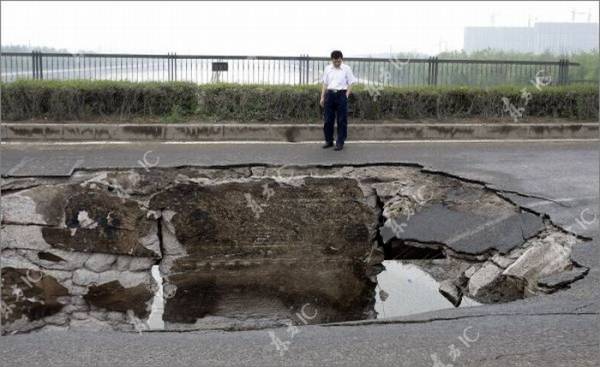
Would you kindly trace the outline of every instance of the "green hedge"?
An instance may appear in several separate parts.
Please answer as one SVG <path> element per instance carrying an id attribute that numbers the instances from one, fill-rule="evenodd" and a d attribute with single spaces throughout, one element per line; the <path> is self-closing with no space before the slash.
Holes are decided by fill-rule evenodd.
<path id="1" fill-rule="evenodd" d="M 108 81 L 44 81 L 24 80 L 11 83 L 5 83 L 1 85 L 2 114 L 4 119 L 11 120 L 19 120 L 35 118 L 46 118 L 60 120 L 72 120 L 107 116 L 112 117 L 129 118 L 135 116 L 167 116 L 175 111 L 184 114 L 189 114 L 195 112 L 197 104 L 197 88 L 194 84 L 177 82 L 166 83 L 152 82 L 141 83 Z"/>
<path id="2" fill-rule="evenodd" d="M 11 121 L 33 119 L 70 120 L 104 118 L 119 120 L 138 118 L 158 119 L 168 122 L 191 120 L 223 121 L 320 121 L 322 112 L 319 104 L 320 86 L 276 86 L 225 84 L 198 85 L 184 82 L 145 82 L 141 83 L 106 81 L 18 81 L 0 84 L 3 119 Z M 526 102 L 522 95 L 522 87 L 509 86 L 488 88 L 462 87 L 388 87 L 375 91 L 357 84 L 349 103 L 351 118 L 359 120 L 426 119 L 468 118 L 472 117 L 493 118 L 504 117 L 511 120 L 502 98 L 507 97 L 516 108 L 523 107 L 523 117 L 531 116 L 586 120 L 598 119 L 598 87 L 588 85 L 577 85 L 554 87 L 548 86 L 538 90 L 532 85 L 525 87 L 532 97 Z"/>

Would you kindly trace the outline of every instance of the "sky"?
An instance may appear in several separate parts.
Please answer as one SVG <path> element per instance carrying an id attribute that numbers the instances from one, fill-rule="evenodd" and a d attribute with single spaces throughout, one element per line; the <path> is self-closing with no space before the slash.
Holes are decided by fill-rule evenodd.
<path id="1" fill-rule="evenodd" d="M 590 11 L 592 22 L 598 22 L 599 5 L 597 1 L 525 1 L 521 2 L 463 1 L 422 2 L 368 1 L 303 1 L 277 2 L 273 1 L 173 2 L 160 1 L 104 2 L 33 2 L 1 1 L 1 41 L 3 45 L 18 44 L 64 48 L 73 53 L 82 50 L 95 52 L 204 54 L 235 55 L 272 55 L 295 56 L 302 54 L 313 56 L 328 56 L 332 49 L 342 49 L 345 56 L 352 56 L 398 52 L 415 52 L 433 54 L 447 50 L 460 50 L 463 46 L 463 30 L 465 26 L 527 26 L 529 22 L 571 22 L 575 10 L 575 22 L 586 22 Z"/>

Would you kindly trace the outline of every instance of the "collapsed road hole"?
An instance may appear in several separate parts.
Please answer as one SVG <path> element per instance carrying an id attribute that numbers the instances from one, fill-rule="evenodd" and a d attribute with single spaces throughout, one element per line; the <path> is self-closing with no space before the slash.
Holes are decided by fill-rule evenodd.
<path id="1" fill-rule="evenodd" d="M 558 291 L 586 275 L 588 270 L 571 261 L 571 249 L 582 240 L 553 224 L 548 218 L 517 206 L 486 186 L 412 166 L 384 165 L 305 167 L 252 166 L 205 168 L 197 167 L 80 171 L 65 179 L 28 178 L 25 186 L 16 178 L 4 179 L 2 231 L 2 317 L 3 333 L 21 332 L 47 327 L 109 329 L 131 331 L 146 329 L 184 330 L 211 329 L 244 330 L 292 324 L 324 323 L 407 315 L 442 308 L 511 301 Z M 33 280 L 26 277 L 32 270 L 44 275 Z"/>

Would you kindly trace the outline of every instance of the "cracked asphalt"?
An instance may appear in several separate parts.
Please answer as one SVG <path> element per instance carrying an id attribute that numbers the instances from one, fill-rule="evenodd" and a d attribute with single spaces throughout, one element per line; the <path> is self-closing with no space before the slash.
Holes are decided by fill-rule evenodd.
<path id="1" fill-rule="evenodd" d="M 573 249 L 573 260 L 591 269 L 587 276 L 567 289 L 556 293 L 503 304 L 445 310 L 393 319 L 362 321 L 331 325 L 300 326 L 295 334 L 285 328 L 253 331 L 152 332 L 138 333 L 48 331 L 0 337 L 0 363 L 4 366 L 150 366 L 319 366 L 323 365 L 364 366 L 596 366 L 600 359 L 600 342 L 598 328 L 600 269 L 598 258 L 599 167 L 598 142 L 468 142 L 353 143 L 349 141 L 342 152 L 323 151 L 318 144 L 291 143 L 279 144 L 172 144 L 148 143 L 65 145 L 5 144 L 1 146 L 1 174 L 14 176 L 68 175 L 77 168 L 87 169 L 191 165 L 218 166 L 249 164 L 319 165 L 385 163 L 419 164 L 430 170 L 484 183 L 521 206 L 549 215 L 553 222 L 591 240 Z M 277 337 L 282 343 L 279 352 L 272 338 Z"/>

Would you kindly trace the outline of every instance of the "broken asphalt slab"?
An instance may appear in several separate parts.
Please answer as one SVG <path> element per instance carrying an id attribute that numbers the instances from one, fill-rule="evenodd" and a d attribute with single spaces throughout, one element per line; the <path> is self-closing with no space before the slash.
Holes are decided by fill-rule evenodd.
<path id="1" fill-rule="evenodd" d="M 396 220 L 404 225 L 403 230 L 396 234 L 396 238 L 408 241 L 417 241 L 427 243 L 445 244 L 457 253 L 480 254 L 492 250 L 496 250 L 504 254 L 520 245 L 543 229 L 543 221 L 541 217 L 529 212 L 519 212 L 500 215 L 496 217 L 488 217 L 470 212 L 453 210 L 446 205 L 436 204 L 427 207 L 412 216 L 401 216 Z M 383 242 L 387 242 L 394 234 L 390 227 L 385 227 L 386 231 L 382 231 Z"/>

